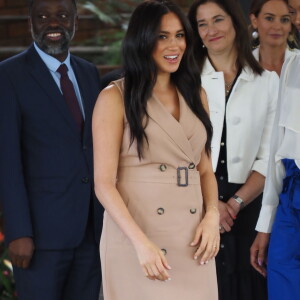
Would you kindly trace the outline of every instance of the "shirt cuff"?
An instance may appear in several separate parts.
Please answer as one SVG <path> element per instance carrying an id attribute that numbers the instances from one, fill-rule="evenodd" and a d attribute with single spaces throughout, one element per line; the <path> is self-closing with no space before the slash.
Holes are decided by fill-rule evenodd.
<path id="1" fill-rule="evenodd" d="M 254 162 L 252 169 L 252 171 L 255 171 L 266 177 L 267 171 L 267 163 L 263 160 L 258 160 Z"/>
<path id="2" fill-rule="evenodd" d="M 277 207 L 278 206 L 264 205 L 263 205 L 261 209 L 258 221 L 255 229 L 259 232 L 270 233 L 272 230 L 273 223 L 275 218 Z"/>

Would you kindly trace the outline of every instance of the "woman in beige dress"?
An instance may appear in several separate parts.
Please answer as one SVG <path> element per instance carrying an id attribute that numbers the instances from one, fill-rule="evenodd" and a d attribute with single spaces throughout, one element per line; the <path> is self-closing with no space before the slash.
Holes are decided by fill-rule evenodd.
<path id="1" fill-rule="evenodd" d="M 214 258 L 219 250 L 219 213 L 217 207 L 217 187 L 211 164 L 210 154 L 211 126 L 206 110 L 207 106 L 205 93 L 200 91 L 200 77 L 192 56 L 191 30 L 185 17 L 178 7 L 169 1 L 151 0 L 140 4 L 133 13 L 123 45 L 124 78 L 114 82 L 100 93 L 93 116 L 93 133 L 95 162 L 95 190 L 98 198 L 106 209 L 100 247 L 102 265 L 104 300 L 177 300 L 218 300 Z"/>

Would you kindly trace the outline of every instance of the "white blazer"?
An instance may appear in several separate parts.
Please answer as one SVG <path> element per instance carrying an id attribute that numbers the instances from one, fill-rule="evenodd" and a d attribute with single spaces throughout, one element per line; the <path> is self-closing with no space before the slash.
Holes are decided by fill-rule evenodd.
<path id="1" fill-rule="evenodd" d="M 277 99 L 279 79 L 275 72 L 264 71 L 261 76 L 255 75 L 249 67 L 245 67 L 242 71 L 235 84 L 232 91 L 226 107 L 226 122 L 227 130 L 226 143 L 228 176 L 229 182 L 244 184 L 252 171 L 256 171 L 265 176 L 267 172 L 267 168 L 269 153 L 270 136 L 275 114 Z M 206 92 L 208 100 L 211 121 L 213 126 L 212 151 L 212 160 L 214 172 L 216 169 L 219 155 L 225 110 L 225 88 L 223 72 L 216 72 L 207 58 L 201 75 L 202 85 Z"/>

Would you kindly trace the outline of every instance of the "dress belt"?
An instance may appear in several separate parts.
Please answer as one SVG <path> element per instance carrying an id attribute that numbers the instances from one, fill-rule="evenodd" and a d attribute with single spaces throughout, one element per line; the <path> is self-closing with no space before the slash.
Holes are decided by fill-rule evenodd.
<path id="1" fill-rule="evenodd" d="M 160 183 L 175 184 L 180 187 L 185 187 L 189 185 L 200 185 L 200 177 L 199 173 L 195 168 L 191 169 L 188 167 L 184 166 L 176 168 L 163 164 L 155 166 L 151 165 L 148 165 L 136 167 L 122 167 L 118 169 L 117 182 L 137 182 Z"/>

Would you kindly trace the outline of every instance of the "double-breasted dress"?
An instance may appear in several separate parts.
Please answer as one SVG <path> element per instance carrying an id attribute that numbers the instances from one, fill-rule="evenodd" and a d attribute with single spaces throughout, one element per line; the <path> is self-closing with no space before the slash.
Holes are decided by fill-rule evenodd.
<path id="1" fill-rule="evenodd" d="M 203 216 L 203 204 L 199 173 L 196 167 L 199 163 L 207 139 L 205 127 L 189 108 L 182 96 L 178 92 L 180 107 L 180 117 L 178 122 L 168 111 L 154 94 L 148 101 L 147 108 L 149 118 L 145 131 L 149 140 L 143 144 L 143 158 L 139 160 L 135 142 L 130 147 L 130 129 L 125 116 L 123 139 L 120 154 L 117 176 L 117 188 L 135 221 L 152 242 L 162 249 L 172 269 L 169 273 L 172 279 L 166 282 L 152 281 L 145 277 L 140 265 L 134 248 L 130 241 L 105 211 L 104 224 L 101 238 L 100 249 L 103 277 L 104 300 L 152 300 L 156 299 L 165 300 L 177 299 L 200 300 L 214 300 L 218 298 L 215 265 L 214 259 L 210 261 L 205 265 L 199 265 L 199 261 L 192 259 L 197 248 L 189 246 L 194 236 L 196 228 Z M 114 82 L 123 95 L 123 79 Z"/>

